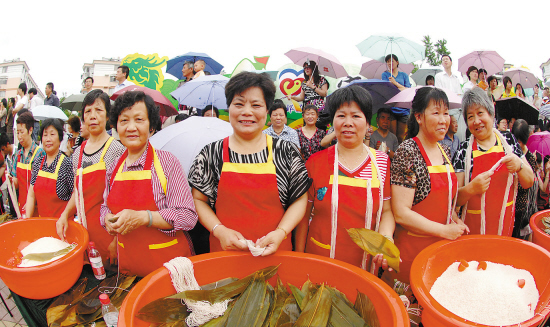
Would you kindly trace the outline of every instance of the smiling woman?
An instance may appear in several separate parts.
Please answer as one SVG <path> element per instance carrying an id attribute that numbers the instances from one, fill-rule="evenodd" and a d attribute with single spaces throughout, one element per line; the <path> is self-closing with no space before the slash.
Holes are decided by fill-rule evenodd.
<path id="1" fill-rule="evenodd" d="M 225 89 L 230 122 L 235 132 L 230 136 L 205 146 L 196 158 L 189 172 L 195 203 L 201 224 L 210 231 L 210 252 L 235 249 L 249 250 L 242 241 L 251 240 L 256 246 L 266 248 L 262 255 L 273 254 L 277 249 L 292 250 L 291 238 L 289 235 L 304 215 L 307 199 L 306 192 L 310 184 L 303 160 L 297 148 L 289 142 L 263 134 L 262 130 L 267 118 L 268 108 L 273 101 L 276 87 L 268 75 L 243 72 L 231 78 Z"/>

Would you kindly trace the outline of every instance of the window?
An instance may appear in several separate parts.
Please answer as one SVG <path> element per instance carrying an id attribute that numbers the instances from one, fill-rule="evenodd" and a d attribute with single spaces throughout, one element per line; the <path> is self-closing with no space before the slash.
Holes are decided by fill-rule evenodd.
<path id="1" fill-rule="evenodd" d="M 7 80 L 9 79 L 6 78 L 0 78 L 0 85 L 2 85 L 7 84 Z"/>
<path id="2" fill-rule="evenodd" d="M 5 98 L 6 95 L 6 91 L 0 91 L 0 98 Z"/>
<path id="3" fill-rule="evenodd" d="M 110 76 L 110 82 L 116 82 L 116 76 Z"/>
<path id="4" fill-rule="evenodd" d="M 8 68 L 9 67 L 6 66 L 2 67 L 1 73 L 2 72 L 3 73 L 7 73 Z"/>

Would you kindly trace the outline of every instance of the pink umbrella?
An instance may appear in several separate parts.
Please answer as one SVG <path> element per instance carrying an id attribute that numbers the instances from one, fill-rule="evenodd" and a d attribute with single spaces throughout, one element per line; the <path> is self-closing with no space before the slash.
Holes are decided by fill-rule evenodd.
<path id="1" fill-rule="evenodd" d="M 539 152 L 543 157 L 550 154 L 550 132 L 544 131 L 546 132 L 541 132 L 535 133 L 530 136 L 526 145 L 530 151 L 534 153 Z"/>
<path id="2" fill-rule="evenodd" d="M 466 74 L 469 67 L 474 66 L 478 68 L 478 69 L 483 68 L 486 70 L 488 75 L 492 75 L 496 73 L 501 72 L 504 66 L 505 60 L 495 51 L 474 51 L 458 59 L 458 69 L 461 73 Z"/>
<path id="3" fill-rule="evenodd" d="M 504 72 L 503 77 L 507 76 L 511 78 L 513 86 L 514 88 L 517 83 L 520 83 L 524 89 L 531 88 L 535 87 L 533 86 L 538 83 L 538 79 L 528 69 L 520 68 L 511 68 Z"/>
<path id="4" fill-rule="evenodd" d="M 433 86 L 419 86 L 412 88 L 408 88 L 400 92 L 386 102 L 386 104 L 396 107 L 412 109 L 412 103 L 413 99 L 416 94 L 417 90 L 423 87 L 435 87 Z M 461 108 L 462 102 L 461 98 L 453 92 L 443 88 L 439 88 L 446 93 L 449 101 L 449 109 L 454 109 Z"/>
<path id="5" fill-rule="evenodd" d="M 316 62 L 318 66 L 320 75 L 323 75 L 335 78 L 339 78 L 348 76 L 348 74 L 341 63 L 332 55 L 317 49 L 306 47 L 289 50 L 285 55 L 292 60 L 295 64 L 299 65 L 303 65 L 306 61 L 311 60 Z"/>
<path id="6" fill-rule="evenodd" d="M 141 91 L 148 95 L 152 97 L 154 101 L 159 107 L 160 111 L 160 115 L 168 117 L 170 116 L 177 115 L 178 111 L 174 107 L 170 101 L 160 92 L 146 87 L 132 85 L 124 88 L 116 92 L 111 96 L 111 100 L 115 100 L 119 96 L 128 91 Z"/>
<path id="7" fill-rule="evenodd" d="M 383 72 L 388 70 L 386 64 L 382 62 L 375 60 L 371 60 L 364 63 L 361 67 L 360 75 L 361 75 L 369 79 L 381 79 L 381 75 Z M 408 75 L 411 73 L 414 68 L 414 64 L 401 64 L 400 62 L 398 69 Z"/>

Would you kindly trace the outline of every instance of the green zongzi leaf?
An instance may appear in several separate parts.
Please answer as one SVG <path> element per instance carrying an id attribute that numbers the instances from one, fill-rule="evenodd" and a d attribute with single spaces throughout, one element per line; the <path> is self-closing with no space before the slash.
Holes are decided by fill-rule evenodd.
<path id="1" fill-rule="evenodd" d="M 161 298 L 149 303 L 139 310 L 135 317 L 146 322 L 155 323 L 166 323 L 184 320 L 189 314 L 187 306 L 178 299 L 171 299 Z"/>
<path id="2" fill-rule="evenodd" d="M 397 247 L 389 240 L 382 235 L 374 231 L 363 228 L 352 228 L 347 230 L 352 239 L 359 247 L 373 256 L 381 253 L 388 262 L 388 265 L 396 271 L 399 272 L 399 259 L 400 253 Z"/>
<path id="3" fill-rule="evenodd" d="M 366 326 L 364 319 L 358 314 L 351 303 L 344 294 L 332 287 L 327 287 L 331 294 L 331 298 L 332 304 L 331 312 L 329 320 L 329 326 L 338 327 L 362 327 Z"/>
<path id="4" fill-rule="evenodd" d="M 331 297 L 330 292 L 323 284 L 319 288 L 315 294 L 315 296 L 308 302 L 297 321 L 295 322 L 294 326 L 302 327 L 317 326 L 326 326 L 328 322 L 331 310 Z"/>
<path id="5" fill-rule="evenodd" d="M 355 304 L 355 308 L 359 314 L 370 327 L 379 327 L 380 323 L 376 311 L 372 302 L 366 295 L 358 291 L 357 290 L 357 295 Z"/>
<path id="6" fill-rule="evenodd" d="M 270 304 L 266 303 L 266 299 L 269 295 L 265 278 L 261 275 L 255 275 L 250 284 L 236 301 L 227 319 L 226 326 L 262 326 L 267 313 L 268 308 L 265 307 Z"/>
<path id="7" fill-rule="evenodd" d="M 305 309 L 304 308 L 304 306 L 302 304 L 303 299 L 305 295 L 300 289 L 293 285 L 289 283 L 288 284 L 289 286 L 293 296 L 294 297 L 296 302 L 300 309 L 301 310 Z"/>

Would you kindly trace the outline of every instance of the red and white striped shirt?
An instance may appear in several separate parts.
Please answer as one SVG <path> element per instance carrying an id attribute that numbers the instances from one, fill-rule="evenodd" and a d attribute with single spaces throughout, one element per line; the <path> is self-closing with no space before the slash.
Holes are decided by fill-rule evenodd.
<path id="1" fill-rule="evenodd" d="M 380 151 L 376 150 L 376 160 L 377 166 L 380 171 L 381 178 L 380 182 L 384 187 L 384 194 L 383 200 L 387 200 L 391 199 L 391 195 L 389 172 L 389 167 L 390 163 L 389 158 L 386 154 Z M 339 163 L 339 170 L 347 175 L 351 177 L 362 179 L 372 179 L 372 172 L 370 160 L 370 156 L 367 156 L 363 163 L 356 168 L 355 170 L 351 171 L 346 168 L 346 167 Z"/>
<path id="2" fill-rule="evenodd" d="M 179 230 L 187 231 L 191 229 L 196 225 L 198 218 L 195 208 L 190 188 L 179 160 L 170 152 L 155 149 L 163 171 L 167 180 L 166 190 L 165 194 L 160 181 L 157 175 L 154 165 L 151 166 L 152 176 L 151 180 L 153 192 L 154 200 L 159 209 L 158 212 L 164 220 L 174 227 L 170 230 L 158 229 L 169 236 L 175 236 L 175 232 Z M 104 192 L 104 203 L 101 205 L 100 218 L 101 225 L 105 226 L 105 215 L 111 212 L 107 205 L 107 200 L 110 190 L 110 180 L 120 158 L 118 158 L 111 166 L 107 168 L 106 177 L 106 188 Z M 131 165 L 124 163 L 122 172 L 131 171 L 143 171 L 148 149 L 146 149 L 139 159 Z M 132 190 L 128 190 L 128 196 L 141 196 L 138 194 L 133 194 Z M 191 241 L 186 232 L 188 240 L 191 245 Z"/>

